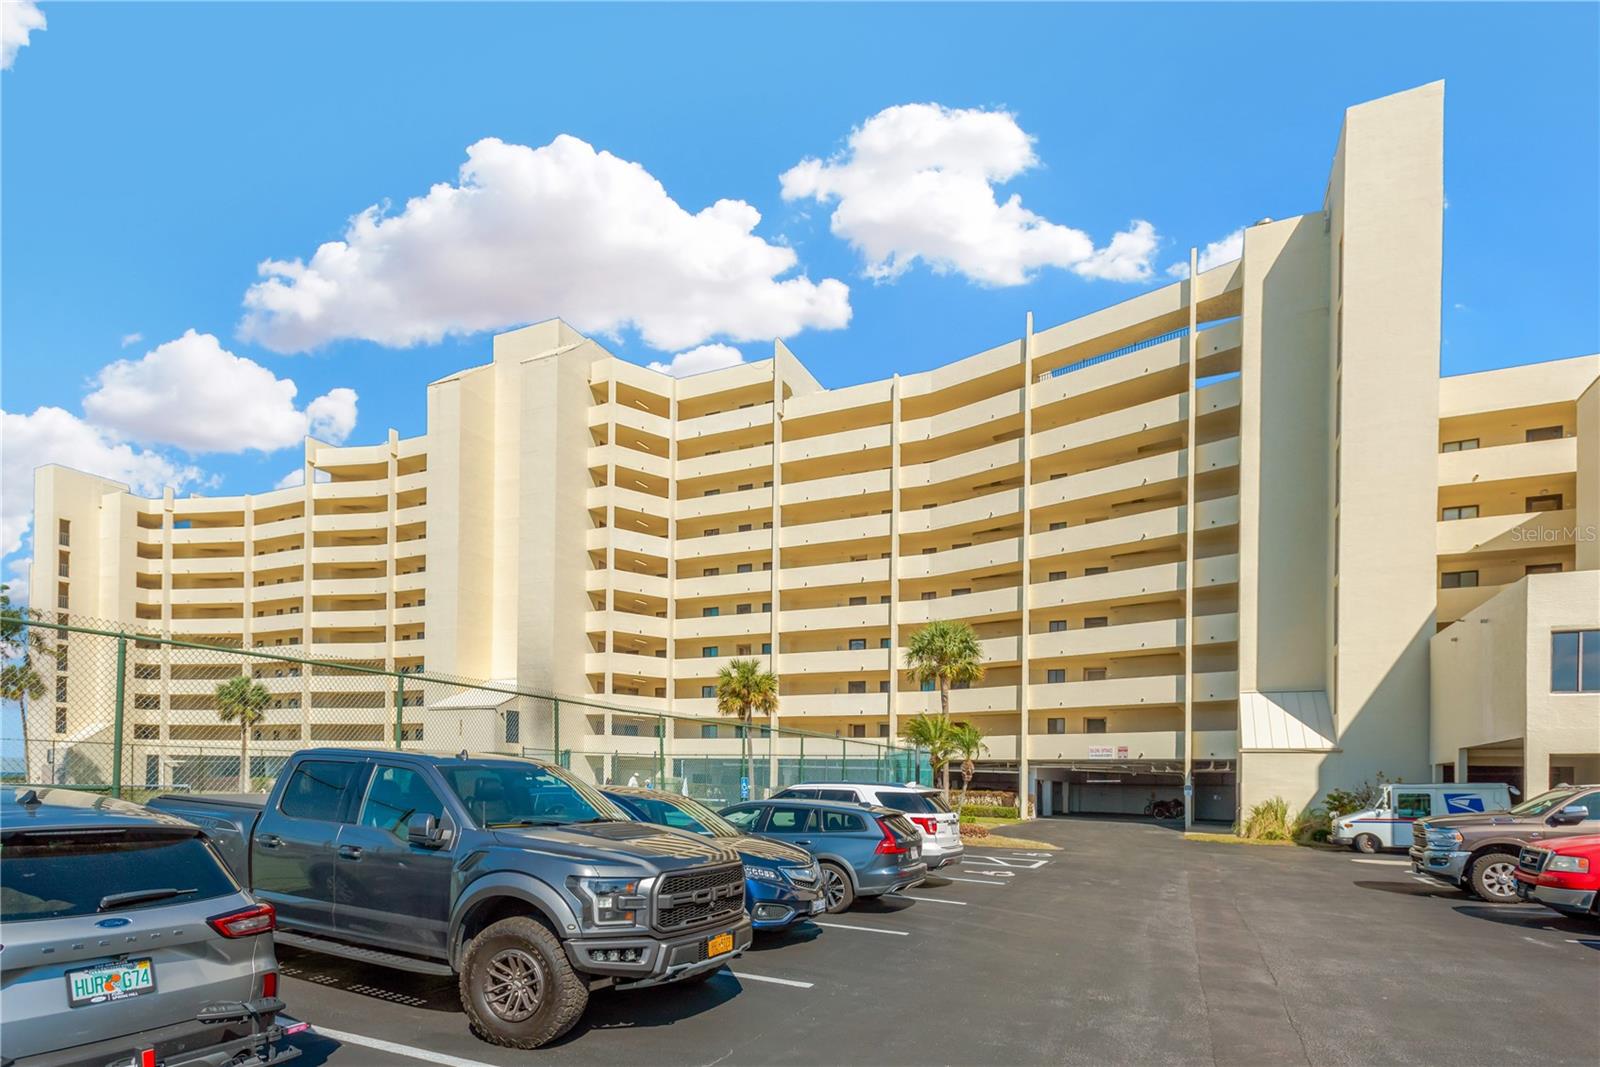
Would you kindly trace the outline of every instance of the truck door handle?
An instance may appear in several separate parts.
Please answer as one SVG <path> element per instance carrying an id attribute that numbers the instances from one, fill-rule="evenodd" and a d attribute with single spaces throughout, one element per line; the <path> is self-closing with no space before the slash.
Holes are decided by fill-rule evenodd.
<path id="1" fill-rule="evenodd" d="M 269 833 L 257 835 L 257 840 L 260 845 L 265 848 L 277 848 L 281 843 L 281 839 L 278 835 Z"/>
<path id="2" fill-rule="evenodd" d="M 812 841 L 808 839 L 797 839 L 794 843 L 801 846 L 808 846 L 812 844 Z"/>
<path id="3" fill-rule="evenodd" d="M 351 860 L 360 860 L 363 851 L 361 847 L 352 845 L 341 845 L 337 850 L 339 858 Z"/>

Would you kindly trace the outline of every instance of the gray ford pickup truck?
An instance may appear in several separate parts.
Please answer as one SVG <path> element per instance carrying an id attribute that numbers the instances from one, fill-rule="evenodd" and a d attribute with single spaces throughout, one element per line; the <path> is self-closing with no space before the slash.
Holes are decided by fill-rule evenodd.
<path id="1" fill-rule="evenodd" d="M 560 1036 L 580 1018 L 592 989 L 631 988 L 706 978 L 750 945 L 752 927 L 744 909 L 744 873 L 739 854 L 717 841 L 634 820 L 599 792 L 558 767 L 530 759 L 314 748 L 294 754 L 270 794 L 164 795 L 148 804 L 202 826 L 238 879 L 278 910 L 278 943 L 420 973 L 457 976 L 464 1009 L 477 1035 L 499 1045 L 533 1049 Z"/>

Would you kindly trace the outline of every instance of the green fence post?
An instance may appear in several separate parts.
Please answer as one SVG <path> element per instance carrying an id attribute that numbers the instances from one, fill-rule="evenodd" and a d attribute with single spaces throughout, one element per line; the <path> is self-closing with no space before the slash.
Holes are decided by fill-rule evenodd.
<path id="1" fill-rule="evenodd" d="M 798 776 L 797 781 L 803 783 L 807 780 L 805 774 L 804 734 L 802 734 L 799 739 Z"/>
<path id="2" fill-rule="evenodd" d="M 403 724 L 404 684 L 403 679 L 397 678 L 395 689 L 395 704 L 394 747 L 398 750 L 403 749 Z"/>
<path id="3" fill-rule="evenodd" d="M 658 717 L 657 729 L 658 745 L 658 769 L 656 777 L 657 788 L 664 788 L 665 772 L 665 743 L 666 721 L 664 717 Z"/>
<path id="4" fill-rule="evenodd" d="M 127 639 L 125 635 L 118 638 L 116 665 L 115 698 L 114 721 L 113 725 L 111 787 L 113 796 L 120 798 L 122 794 L 122 771 L 126 657 Z"/>
<path id="5" fill-rule="evenodd" d="M 560 700 L 552 697 L 553 713 L 552 723 L 553 729 L 553 761 L 557 766 L 562 765 L 560 745 Z"/>
<path id="6" fill-rule="evenodd" d="M 840 781 L 849 781 L 848 766 L 848 743 L 841 737 L 841 768 Z"/>

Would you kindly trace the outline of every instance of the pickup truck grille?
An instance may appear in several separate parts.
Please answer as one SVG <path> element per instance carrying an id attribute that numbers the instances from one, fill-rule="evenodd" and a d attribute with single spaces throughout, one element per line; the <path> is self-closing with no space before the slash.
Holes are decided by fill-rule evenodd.
<path id="1" fill-rule="evenodd" d="M 742 863 L 724 866 L 670 873 L 662 877 L 656 891 L 652 925 L 663 931 L 673 931 L 737 917 L 744 909 L 744 875 Z"/>
<path id="2" fill-rule="evenodd" d="M 1528 873 L 1537 874 L 1541 872 L 1552 853 L 1548 850 L 1525 847 L 1520 850 L 1518 865 L 1519 869 Z"/>
<path id="3" fill-rule="evenodd" d="M 1413 824 L 1413 845 L 1421 850 L 1427 848 L 1427 829 L 1424 823 L 1419 820 Z"/>

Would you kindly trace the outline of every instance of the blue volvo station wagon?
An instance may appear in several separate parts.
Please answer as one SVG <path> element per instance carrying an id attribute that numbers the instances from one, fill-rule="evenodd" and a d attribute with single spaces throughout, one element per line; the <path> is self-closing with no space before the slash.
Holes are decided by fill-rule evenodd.
<path id="1" fill-rule="evenodd" d="M 608 786 L 602 789 L 604 795 L 639 820 L 721 839 L 741 854 L 746 878 L 746 907 L 756 931 L 784 929 L 826 909 L 817 862 L 802 848 L 745 833 L 694 799 L 669 792 L 633 787 Z"/>

